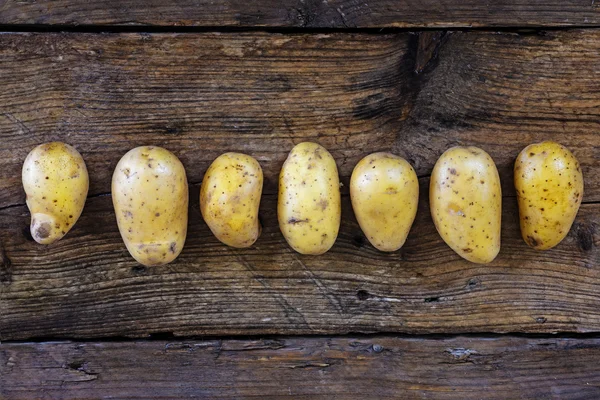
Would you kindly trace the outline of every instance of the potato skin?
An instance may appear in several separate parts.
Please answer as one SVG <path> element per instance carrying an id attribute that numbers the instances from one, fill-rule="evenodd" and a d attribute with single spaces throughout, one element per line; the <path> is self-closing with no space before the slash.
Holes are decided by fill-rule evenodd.
<path id="1" fill-rule="evenodd" d="M 434 223 L 443 240 L 460 256 L 474 263 L 488 263 L 494 260 L 500 250 L 501 232 L 501 217 L 502 199 L 499 175 L 493 159 L 484 151 L 476 147 L 453 147 L 444 152 L 437 162 L 433 170 L 430 183 L 430 207 Z"/>
<path id="2" fill-rule="evenodd" d="M 547 141 L 530 145 L 523 149 L 516 160 L 514 170 L 514 182 L 518 198 L 521 232 L 523 238 L 528 245 L 537 250 L 546 250 L 556 246 L 563 240 L 568 233 L 576 216 L 583 198 L 584 182 L 579 162 L 567 148 L 555 142 Z"/>
<path id="3" fill-rule="evenodd" d="M 290 246 L 296 251 L 302 254 L 317 255 L 323 254 L 331 248 L 335 242 L 339 229 L 341 218 L 341 206 L 339 178 L 335 161 L 329 152 L 323 147 L 318 144 L 310 142 L 304 142 L 294 146 L 283 165 L 279 178 L 278 219 L 281 232 Z"/>
<path id="4" fill-rule="evenodd" d="M 258 238 L 261 232 L 261 227 L 258 217 L 259 208 L 263 184 L 263 175 L 261 167 L 257 160 L 250 156 L 245 154 L 229 152 L 221 155 L 213 161 L 206 173 L 202 183 L 200 194 L 200 205 L 202 216 L 214 235 L 222 242 L 227 245 L 238 248 L 250 247 Z"/>
<path id="5" fill-rule="evenodd" d="M 62 238 L 73 226 L 81 215 L 87 196 L 89 185 L 89 179 L 86 165 L 80 153 L 71 146 L 60 142 L 50 142 L 35 147 L 28 155 L 24 163 L 22 171 L 22 180 L 26 196 L 26 202 L 31 214 L 31 235 L 39 244 L 51 244 Z"/>
<path id="6" fill-rule="evenodd" d="M 129 252 L 139 263 L 148 266 L 164 265 L 174 260 L 182 250 L 186 239 L 188 215 L 188 187 L 185 170 L 181 162 L 174 154 L 163 148 L 155 146 L 143 146 L 132 149 L 121 158 L 114 171 L 112 181 L 112 198 L 120 233 Z"/>
<path id="7" fill-rule="evenodd" d="M 363 158 L 354 168 L 350 182 L 350 192 L 353 209 L 359 224 L 367 238 L 374 247 L 381 251 L 394 251 L 400 249 L 405 242 L 415 218 L 418 206 L 419 190 L 418 178 L 413 168 L 404 158 L 388 153 L 374 153 Z"/>

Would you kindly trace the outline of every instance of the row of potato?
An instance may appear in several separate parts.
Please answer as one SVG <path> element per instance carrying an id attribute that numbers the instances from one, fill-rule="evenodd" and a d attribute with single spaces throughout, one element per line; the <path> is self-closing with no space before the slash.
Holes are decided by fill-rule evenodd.
<path id="1" fill-rule="evenodd" d="M 188 186 L 184 166 L 174 154 L 156 145 L 134 148 L 124 155 L 116 166 L 112 180 L 112 199 L 120 232 L 129 252 L 138 262 L 147 266 L 163 265 L 174 260 L 182 250 L 186 239 L 188 218 Z M 500 250 L 502 196 L 499 176 L 493 160 L 484 150 L 474 147 L 452 147 L 441 155 L 434 167 L 430 182 L 430 205 L 432 218 L 441 237 L 459 255 L 473 263 L 490 263 Z M 281 231 L 289 245 L 298 253 L 318 255 L 330 250 L 337 237 L 341 218 L 340 184 L 335 160 L 325 148 L 315 143 L 305 142 L 294 146 L 283 166 L 279 178 L 278 219 Z M 554 141 L 529 145 L 517 157 L 514 169 L 514 182 L 518 197 L 522 237 L 532 248 L 543 250 L 556 246 L 569 232 L 583 198 L 583 177 L 578 161 L 568 149 Z M 363 158 L 355 167 L 350 182 L 351 202 L 360 227 L 374 247 L 382 251 L 395 251 L 404 244 L 416 215 L 419 195 L 418 179 L 412 166 L 401 157 L 388 153 L 374 153 Z M 38 243 L 49 244 L 61 239 L 73 226 L 82 212 L 87 196 L 89 181 L 84 159 L 72 146 L 57 141 L 40 145 L 30 152 L 24 163 L 22 179 L 31 216 L 31 234 Z M 216 237 L 229 246 L 241 248 L 251 246 L 262 233 L 258 215 L 264 177 L 259 163 L 251 156 L 239 153 L 226 153 L 215 159 L 204 176 L 200 193 L 200 208 L 204 219 Z"/>

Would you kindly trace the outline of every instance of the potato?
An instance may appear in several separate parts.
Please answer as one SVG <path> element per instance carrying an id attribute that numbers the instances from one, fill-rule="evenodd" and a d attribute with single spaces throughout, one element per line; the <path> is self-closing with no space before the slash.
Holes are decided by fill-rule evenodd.
<path id="1" fill-rule="evenodd" d="M 224 153 L 213 161 L 206 173 L 200 190 L 200 205 L 202 216 L 215 236 L 222 242 L 232 247 L 243 248 L 251 246 L 258 238 L 261 232 L 261 226 L 258 219 L 258 215 L 263 183 L 263 174 L 259 163 L 251 156 L 239 153 Z"/>
<path id="2" fill-rule="evenodd" d="M 22 180 L 26 196 L 26 202 L 31 214 L 31 223 L 30 228 L 32 237 L 40 244 L 51 244 L 62 238 L 73 226 L 81 215 L 87 196 L 89 185 L 88 172 L 84 161 L 79 152 L 69 145 L 61 142 L 52 142 L 39 145 L 29 153 L 24 163 L 22 173 Z"/>
<path id="3" fill-rule="evenodd" d="M 279 178 L 278 219 L 280 228 L 286 240 L 293 249 L 302 254 L 318 255 L 326 252 L 333 246 L 338 234 L 341 218 L 340 184 L 335 160 L 325 148 L 315 143 L 305 142 L 299 144 L 294 147 L 283 165 Z"/>
<path id="4" fill-rule="evenodd" d="M 527 146 L 516 159 L 514 170 L 514 181 L 518 198 L 521 232 L 523 238 L 528 245 L 539 250 L 547 250 L 559 244 L 568 233 L 579 209 L 583 196 L 584 184 L 581 169 L 578 161 L 568 149 L 558 143 L 548 141 Z"/>
<path id="5" fill-rule="evenodd" d="M 363 158 L 355 167 L 352 174 L 350 184 L 350 192 L 353 209 L 359 224 L 364 233 L 373 246 L 382 251 L 394 251 L 400 248 L 405 242 L 417 212 L 419 192 L 419 185 L 417 176 L 411 165 L 401 157 L 388 153 L 374 153 Z"/>
<path id="6" fill-rule="evenodd" d="M 493 160 L 486 152 L 476 147 L 453 147 L 444 152 L 435 165 L 430 182 L 430 205 L 432 217 L 436 227 L 443 240 L 460 256 L 474 263 L 488 263 L 494 260 L 500 250 L 501 232 L 501 189 L 499 176 Z"/>
<path id="7" fill-rule="evenodd" d="M 164 148 L 153 146 L 144 146 L 132 149 L 122 157 L 115 169 L 112 179 L 112 198 L 120 233 L 129 252 L 138 262 L 146 266 L 164 265 L 174 260 L 182 252 L 187 232 L 188 210 L 188 186 L 184 167 L 176 156 Z"/>

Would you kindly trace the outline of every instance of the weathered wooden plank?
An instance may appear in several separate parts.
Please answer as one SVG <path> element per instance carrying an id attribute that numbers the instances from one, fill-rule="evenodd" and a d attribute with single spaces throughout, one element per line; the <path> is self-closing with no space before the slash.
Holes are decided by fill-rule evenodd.
<path id="1" fill-rule="evenodd" d="M 4 399 L 70 399 L 93 398 L 165 399 L 195 398 L 332 399 L 483 399 L 590 399 L 600 397 L 600 339 L 535 339 L 504 337 L 494 339 L 461 337 L 446 339 L 419 339 L 375 336 L 354 338 L 303 338 L 299 337 L 256 340 L 157 341 L 90 343 L 57 342 L 43 343 L 5 343 L 0 346 L 0 395 Z"/>
<path id="2" fill-rule="evenodd" d="M 592 0 L 538 0 L 534 1 L 518 0 L 487 1 L 479 0 L 440 0 L 436 1 L 384 0 L 359 1 L 351 0 L 263 0 L 250 2 L 239 0 L 210 1 L 180 0 L 167 2 L 156 0 L 104 0 L 89 2 L 70 0 L 43 0 L 31 1 L 5 0 L 0 8 L 0 24 L 116 25 L 191 26 L 338 28 L 368 27 L 372 28 L 389 27 L 439 27 L 496 27 L 500 26 L 519 27 L 600 25 L 600 13 L 598 5 Z"/>
<path id="3" fill-rule="evenodd" d="M 0 340 L 46 336 L 61 337 L 144 336 L 154 332 L 172 332 L 179 335 L 200 334 L 391 332 L 507 332 L 599 331 L 600 323 L 598 226 L 600 191 L 600 81 L 596 79 L 600 62 L 600 31 L 571 31 L 529 36 L 476 32 L 417 36 L 348 34 L 309 35 L 247 34 L 106 35 L 58 34 L 0 34 L 0 79 L 4 84 L 0 99 L 0 239 L 3 249 L 0 267 Z M 92 196 L 109 192 L 111 172 L 121 155 L 138 144 L 163 144 L 182 158 L 193 186 L 189 237 L 182 256 L 172 265 L 145 270 L 132 262 L 119 238 L 109 197 L 92 197 L 74 230 L 58 244 L 44 248 L 27 239 L 27 214 L 20 182 L 21 163 L 32 146 L 48 140 L 66 140 L 81 150 L 90 170 Z M 391 149 L 409 159 L 422 177 L 422 200 L 413 231 L 405 247 L 394 254 L 377 253 L 361 236 L 346 197 L 341 238 L 330 253 L 316 258 L 293 254 L 278 231 L 274 210 L 276 177 L 290 147 L 303 140 L 316 140 L 330 149 L 338 161 L 342 181 L 347 183 L 354 164 L 368 152 Z M 499 166 L 504 186 L 503 248 L 500 256 L 490 267 L 463 262 L 439 239 L 427 212 L 426 176 L 441 152 L 453 144 L 475 144 L 488 150 Z M 570 147 L 582 162 L 586 186 L 585 203 L 570 236 L 556 249 L 542 254 L 529 249 L 519 237 L 511 171 L 514 157 L 525 144 L 548 138 L 557 140 Z M 207 166 L 221 151 L 245 151 L 259 158 L 267 179 L 261 215 L 266 229 L 253 249 L 230 250 L 213 239 L 198 212 L 197 189 Z"/>
<path id="4" fill-rule="evenodd" d="M 315 140 L 327 147 L 338 161 L 342 182 L 347 185 L 354 164 L 369 152 L 392 149 L 412 162 L 420 176 L 429 174 L 438 156 L 450 145 L 473 144 L 488 150 L 499 166 L 505 195 L 514 195 L 511 167 L 518 152 L 531 142 L 554 138 L 573 150 L 582 163 L 586 187 L 584 201 L 600 201 L 600 79 L 600 31 L 549 32 L 544 36 L 481 33 L 370 35 L 348 34 L 310 35 L 247 34 L 111 35 L 71 34 L 0 34 L 0 80 L 3 84 L 0 100 L 0 207 L 25 203 L 20 181 L 20 168 L 28 151 L 39 143 L 52 140 L 67 140 L 82 152 L 91 175 L 91 194 L 109 193 L 111 173 L 119 158 L 132 147 L 143 144 L 163 144 L 182 158 L 191 182 L 200 182 L 208 164 L 223 151 L 246 151 L 260 160 L 266 179 L 265 193 L 275 193 L 278 171 L 292 146 L 304 140 Z"/>
<path id="5" fill-rule="evenodd" d="M 504 193 L 514 195 L 512 170 L 515 158 L 525 145 L 543 140 L 554 140 L 574 149 L 578 157 L 585 165 L 587 201 L 600 201 L 600 190 L 595 181 L 600 169 L 600 80 L 600 60 L 591 54 L 600 55 L 600 31 L 587 30 L 530 35 L 474 33 L 450 33 L 444 36 L 431 36 L 425 43 L 437 43 L 439 46 L 419 46 L 422 54 L 434 53 L 434 58 L 425 57 L 426 63 L 417 58 L 417 70 L 422 69 L 420 85 L 412 81 L 416 87 L 407 118 L 400 125 L 394 150 L 412 160 L 419 172 L 430 171 L 442 150 L 457 144 L 467 143 L 482 147 L 492 155 L 501 172 Z"/>
<path id="6" fill-rule="evenodd" d="M 367 243 L 356 222 L 347 197 L 343 199 L 343 220 L 339 239 L 330 252 L 318 257 L 298 255 L 288 247 L 279 230 L 275 213 L 275 195 L 264 196 L 260 216 L 264 226 L 262 235 L 252 248 L 241 250 L 229 248 L 217 241 L 201 220 L 198 203 L 198 186 L 191 191 L 190 227 L 184 251 L 174 263 L 162 267 L 144 268 L 131 259 L 119 236 L 110 197 L 92 198 L 76 227 L 56 245 L 43 247 L 27 238 L 27 213 L 23 206 L 0 211 L 0 240 L 4 246 L 3 262 L 0 266 L 0 340 L 40 337 L 95 337 L 120 335 L 138 337 L 164 332 L 182 335 L 337 333 L 360 332 L 548 332 L 565 331 L 584 332 L 600 330 L 600 235 L 600 204 L 584 205 L 570 234 L 557 248 L 546 252 L 532 251 L 520 238 L 515 198 L 504 198 L 502 250 L 493 264 L 485 266 L 465 262 L 441 241 L 430 218 L 427 203 L 423 198 L 412 232 L 401 251 L 389 254 L 379 252 Z"/>
<path id="7" fill-rule="evenodd" d="M 256 156 L 265 170 L 266 192 L 274 193 L 279 170 L 287 154 L 296 143 L 307 140 L 318 140 L 333 151 L 346 178 L 364 152 L 391 148 L 398 129 L 394 122 L 400 117 L 401 83 L 410 79 L 411 63 L 403 63 L 409 40 L 409 35 L 286 35 L 253 33 L 248 34 L 91 35 L 87 34 L 0 34 L 0 80 L 3 84 L 0 102 L 0 207 L 25 202 L 20 180 L 20 169 L 29 150 L 39 143 L 52 140 L 65 140 L 77 147 L 86 160 L 91 180 L 90 194 L 109 193 L 112 172 L 120 157 L 131 148 L 143 144 L 160 144 L 175 152 L 185 165 L 190 182 L 200 182 L 210 162 L 224 151 L 242 151 Z"/>

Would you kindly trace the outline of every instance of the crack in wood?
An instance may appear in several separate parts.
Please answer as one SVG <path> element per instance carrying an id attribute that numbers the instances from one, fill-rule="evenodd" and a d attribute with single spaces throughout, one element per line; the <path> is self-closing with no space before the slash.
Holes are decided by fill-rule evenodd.
<path id="1" fill-rule="evenodd" d="M 316 285 L 319 290 L 332 306 L 339 315 L 346 318 L 350 318 L 350 315 L 346 315 L 346 311 L 342 303 L 338 297 L 324 284 L 320 280 L 301 260 L 299 255 L 297 255 L 295 251 L 289 248 L 289 253 L 294 259 L 302 268 L 306 273 L 311 281 Z"/>
<path id="2" fill-rule="evenodd" d="M 258 275 L 257 270 L 241 255 L 236 251 L 234 251 L 235 256 L 238 260 L 250 273 L 253 279 L 257 281 L 280 306 L 283 311 L 284 315 L 288 321 L 298 326 L 299 329 L 310 330 L 310 326 L 302 313 L 301 313 L 287 301 L 283 295 L 274 290 L 270 285 L 266 279 Z"/>

